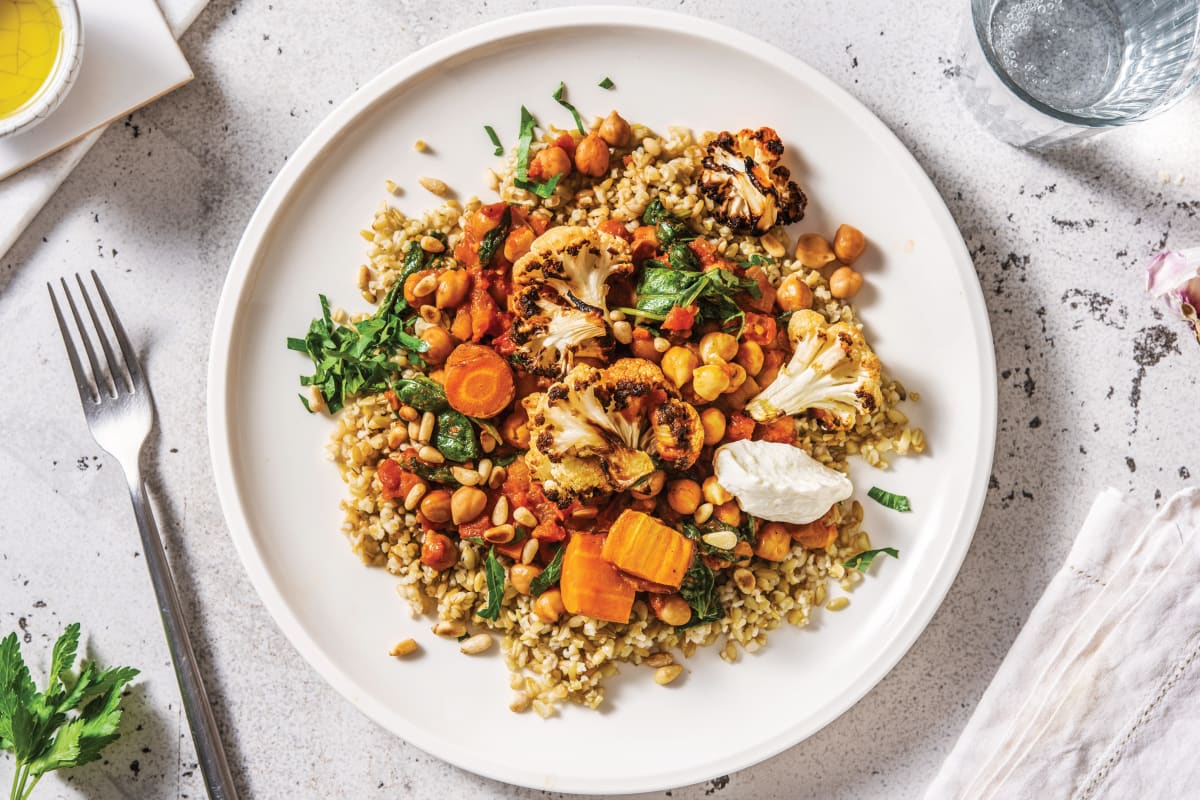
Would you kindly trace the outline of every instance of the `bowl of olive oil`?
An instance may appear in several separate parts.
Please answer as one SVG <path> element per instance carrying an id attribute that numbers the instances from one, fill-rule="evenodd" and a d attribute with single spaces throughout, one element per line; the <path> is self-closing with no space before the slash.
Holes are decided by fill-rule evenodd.
<path id="1" fill-rule="evenodd" d="M 49 116 L 67 94 L 78 70 L 82 54 L 83 34 L 76 0 L 0 0 L 0 137 L 26 130 Z"/>

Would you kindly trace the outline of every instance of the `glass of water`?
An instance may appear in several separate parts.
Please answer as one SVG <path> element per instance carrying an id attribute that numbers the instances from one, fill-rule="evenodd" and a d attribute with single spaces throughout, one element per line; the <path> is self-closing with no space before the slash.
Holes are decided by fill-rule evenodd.
<path id="1" fill-rule="evenodd" d="M 1200 0 L 970 0 L 971 11 L 961 38 L 962 79 L 959 83 L 967 106 L 991 132 L 1008 143 L 1039 150 L 1149 117 L 1169 107 L 1200 82 Z"/>

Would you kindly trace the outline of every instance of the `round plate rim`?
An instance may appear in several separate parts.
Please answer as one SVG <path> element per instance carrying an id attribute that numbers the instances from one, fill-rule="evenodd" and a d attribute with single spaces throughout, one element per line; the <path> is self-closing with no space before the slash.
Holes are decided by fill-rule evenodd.
<path id="1" fill-rule="evenodd" d="M 551 778 L 545 772 L 478 759 L 478 754 L 457 750 L 357 691 L 352 680 L 312 641 L 268 574 L 250 528 L 234 473 L 227 412 L 232 336 L 252 270 L 275 219 L 292 188 L 340 133 L 393 89 L 439 63 L 500 39 L 551 29 L 612 25 L 611 6 L 587 6 L 529 12 L 484 23 L 428 45 L 380 73 L 339 105 L 304 139 L 268 188 L 247 225 L 224 282 L 214 323 L 207 377 L 207 422 L 210 452 L 218 498 L 237 553 L 255 589 L 279 629 L 325 681 L 373 721 L 424 751 L 484 777 L 537 789 L 608 794 L 656 791 L 694 783 L 752 766 L 795 745 L 823 728 L 859 701 L 889 673 L 923 633 L 951 587 L 970 546 L 982 510 L 994 452 L 998 400 L 993 339 L 982 292 L 969 252 L 947 207 L 926 173 L 893 132 L 856 98 L 803 61 L 751 35 L 709 20 L 668 11 L 621 7 L 621 27 L 642 27 L 702 37 L 759 57 L 765 56 L 834 102 L 895 161 L 920 196 L 954 257 L 954 266 L 962 275 L 982 375 L 980 421 L 977 444 L 980 455 L 952 542 L 929 587 L 887 649 L 871 662 L 854 691 L 847 692 L 823 714 L 792 726 L 752 751 L 742 749 L 723 759 L 634 779 L 613 776 L 581 782 Z"/>

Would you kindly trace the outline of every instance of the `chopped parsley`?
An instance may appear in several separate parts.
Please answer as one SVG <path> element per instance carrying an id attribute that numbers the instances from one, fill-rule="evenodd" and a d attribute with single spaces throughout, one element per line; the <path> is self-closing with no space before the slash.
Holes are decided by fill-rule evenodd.
<path id="1" fill-rule="evenodd" d="M 600 81 L 598 85 L 599 87 L 607 90 L 611 90 L 615 85 L 611 78 L 607 77 Z"/>
<path id="2" fill-rule="evenodd" d="M 490 140 L 494 146 L 494 150 L 493 154 L 496 156 L 501 156 L 504 152 L 503 146 L 494 128 L 490 125 L 484 125 L 484 128 Z"/>
<path id="3" fill-rule="evenodd" d="M 899 557 L 899 551 L 894 548 L 881 548 L 862 552 L 848 559 L 844 563 L 844 567 L 855 569 L 862 573 L 866 573 L 876 557 L 881 554 L 885 554 L 898 559 Z"/>
<path id="4" fill-rule="evenodd" d="M 517 154 L 517 173 L 513 184 L 518 188 L 530 191 L 544 199 L 551 196 L 562 177 L 560 173 L 541 183 L 528 179 L 529 150 L 533 140 L 533 133 L 537 124 L 536 120 L 525 107 L 521 105 L 521 112 Z"/>
<path id="5" fill-rule="evenodd" d="M 579 113 L 575 107 L 565 99 L 565 94 L 566 90 L 565 83 L 560 81 L 560 83 L 552 98 L 571 113 L 578 131 L 582 134 L 587 134 Z"/>
<path id="6" fill-rule="evenodd" d="M 485 568 L 488 598 L 486 606 L 476 612 L 478 616 L 485 619 L 494 620 L 498 619 L 504 592 L 505 582 L 505 569 L 497 558 L 494 547 L 489 549 L 489 551 L 485 564 Z"/>
<path id="7" fill-rule="evenodd" d="M 868 496 L 872 499 L 890 509 L 901 512 L 907 512 L 911 511 L 911 506 L 907 496 L 895 494 L 873 486 L 868 492 Z"/>
<path id="8" fill-rule="evenodd" d="M 553 558 L 544 570 L 530 582 L 530 594 L 535 598 L 560 581 L 564 550 L 564 546 L 560 545 Z"/>
<path id="9" fill-rule="evenodd" d="M 700 559 L 696 559 L 685 574 L 679 593 L 689 604 L 693 611 L 692 618 L 687 624 L 677 627 L 677 631 L 719 620 L 723 617 L 724 611 L 716 595 L 715 573 Z"/>

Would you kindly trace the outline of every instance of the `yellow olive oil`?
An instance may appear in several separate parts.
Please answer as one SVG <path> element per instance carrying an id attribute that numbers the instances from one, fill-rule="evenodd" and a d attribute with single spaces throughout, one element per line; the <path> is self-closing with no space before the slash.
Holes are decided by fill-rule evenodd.
<path id="1" fill-rule="evenodd" d="M 12 115 L 37 96 L 50 77 L 55 67 L 62 44 L 62 20 L 52 0 L 0 0 L 0 118 Z"/>

